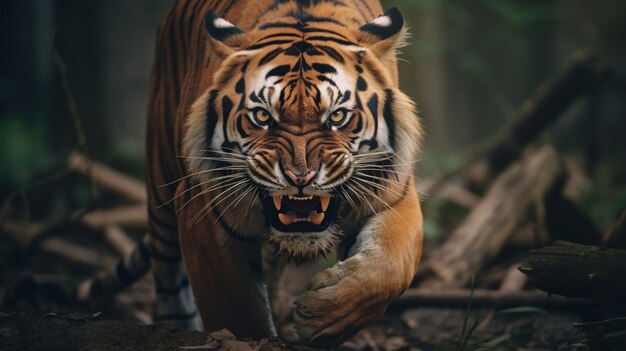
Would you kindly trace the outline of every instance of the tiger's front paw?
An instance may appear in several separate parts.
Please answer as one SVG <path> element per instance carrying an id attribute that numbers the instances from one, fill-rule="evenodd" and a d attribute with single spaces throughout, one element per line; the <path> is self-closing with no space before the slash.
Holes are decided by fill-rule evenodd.
<path id="1" fill-rule="evenodd" d="M 298 297 L 295 303 L 294 318 L 298 334 L 301 340 L 320 347 L 334 347 L 353 335 L 365 326 L 371 323 L 381 316 L 390 302 L 403 291 L 403 287 L 394 287 L 393 279 L 382 272 L 380 268 L 370 264 L 364 264 L 358 257 L 353 257 L 319 273 L 314 277 L 308 290 Z"/>

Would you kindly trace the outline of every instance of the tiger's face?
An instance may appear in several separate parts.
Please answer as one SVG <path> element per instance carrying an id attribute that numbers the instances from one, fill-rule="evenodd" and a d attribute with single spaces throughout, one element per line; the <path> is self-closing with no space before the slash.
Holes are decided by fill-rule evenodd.
<path id="1" fill-rule="evenodd" d="M 395 197 L 389 190 L 399 194 L 402 185 L 396 165 L 413 160 L 415 148 L 398 142 L 397 138 L 417 133 L 419 126 L 410 100 L 397 90 L 386 68 L 371 46 L 401 37 L 402 17 L 395 11 L 352 31 L 333 21 L 322 22 L 303 18 L 288 18 L 265 25 L 261 24 L 249 34 L 211 13 L 207 15 L 207 30 L 213 38 L 213 49 L 223 55 L 223 60 L 214 77 L 213 84 L 194 104 L 185 143 L 187 155 L 203 156 L 189 158 L 189 173 L 203 175 L 198 179 L 214 186 L 207 178 L 223 177 L 228 187 L 224 190 L 232 193 L 230 201 L 242 201 L 247 206 L 259 196 L 268 240 L 276 244 L 279 252 L 296 259 L 311 258 L 332 248 L 341 234 L 341 215 L 348 213 L 367 215 L 383 207 Z M 396 121 L 399 107 L 407 110 L 413 122 Z M 385 49 L 393 51 L 395 42 Z"/>

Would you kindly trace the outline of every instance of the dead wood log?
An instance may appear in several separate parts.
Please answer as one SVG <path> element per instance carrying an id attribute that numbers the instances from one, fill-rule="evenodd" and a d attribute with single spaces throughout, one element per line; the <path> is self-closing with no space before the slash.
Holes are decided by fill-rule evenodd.
<path id="1" fill-rule="evenodd" d="M 442 185 L 436 196 L 437 197 L 465 208 L 472 208 L 478 204 L 481 197 L 462 187 L 451 183 L 447 183 Z M 436 180 L 432 179 L 424 179 L 417 182 L 416 187 L 417 191 L 426 195 L 427 196 L 431 196 L 427 192 L 433 185 Z"/>
<path id="2" fill-rule="evenodd" d="M 72 152 L 68 157 L 67 163 L 70 169 L 91 178 L 99 184 L 106 188 L 119 194 L 133 201 L 143 203 L 147 203 L 147 197 L 145 184 L 98 162 L 89 159 L 85 156 L 77 152 Z"/>
<path id="3" fill-rule="evenodd" d="M 626 249 L 626 210 L 625 208 L 619 219 L 606 233 L 603 238 L 602 242 L 602 246 L 619 249 Z"/>
<path id="4" fill-rule="evenodd" d="M 94 230 L 100 230 L 107 226 L 111 225 L 144 229 L 147 228 L 147 210 L 145 205 L 141 204 L 137 205 L 121 206 L 116 208 L 86 212 L 83 210 L 78 210 L 63 216 L 53 217 L 39 221 L 32 222 L 20 221 L 6 221 L 3 226 L 2 231 L 14 237 L 22 246 L 27 247 L 38 238 L 55 231 L 81 222 Z"/>
<path id="5" fill-rule="evenodd" d="M 55 216 L 38 221 L 5 221 L 1 231 L 12 236 L 21 246 L 26 247 L 30 245 L 34 240 L 46 234 L 62 228 L 70 223 L 77 223 L 86 211 L 80 210 L 61 216 Z"/>
<path id="6" fill-rule="evenodd" d="M 623 275 L 626 270 L 626 250 L 609 249 L 592 246 L 562 242 L 558 242 L 554 245 L 531 251 L 528 256 L 528 266 L 519 269 L 529 277 L 530 283 L 534 286 L 548 292 L 573 297 L 579 297 L 626 302 L 626 280 Z"/>
<path id="7" fill-rule="evenodd" d="M 42 242 L 41 247 L 43 250 L 65 258 L 78 263 L 88 265 L 97 268 L 103 268 L 110 270 L 114 268 L 117 262 L 115 258 L 91 249 L 60 238 L 48 238 Z"/>
<path id="8" fill-rule="evenodd" d="M 598 63 L 596 54 L 589 50 L 578 50 L 570 59 L 561 71 L 540 85 L 530 98 L 523 103 L 512 123 L 503 128 L 486 146 L 485 158 L 488 162 L 489 168 L 489 176 L 497 175 L 520 156 L 525 146 L 535 139 L 548 127 L 559 118 L 564 110 L 577 98 L 594 87 L 598 80 L 602 75 L 602 70 Z"/>
<path id="9" fill-rule="evenodd" d="M 460 166 L 444 174 L 424 192 L 431 194 L 437 193 L 449 180 L 462 172 L 480 174 L 480 179 L 472 179 L 479 189 L 486 189 L 488 184 L 505 168 L 520 157 L 524 148 L 539 136 L 542 132 L 559 118 L 564 110 L 575 100 L 598 83 L 605 73 L 594 52 L 587 49 L 582 49 L 575 52 L 563 68 L 554 76 L 542 83 L 522 105 L 517 112 L 512 122 L 508 124 L 490 138 L 473 148 L 463 156 L 464 160 Z"/>
<path id="10" fill-rule="evenodd" d="M 111 209 L 101 210 L 97 210 L 87 213 L 82 216 L 82 221 L 88 226 L 93 229 L 102 229 L 107 225 L 111 225 L 113 224 L 124 227 L 143 228 L 147 228 L 148 219 L 147 216 L 147 209 L 145 204 L 139 204 L 137 205 L 120 206 Z"/>
<path id="11" fill-rule="evenodd" d="M 466 307 L 472 294 L 472 307 L 479 307 L 495 308 L 506 308 L 524 306 L 530 306 L 549 309 L 587 308 L 596 305 L 593 301 L 585 299 L 572 299 L 559 296 L 550 296 L 544 292 L 538 291 L 521 291 L 511 292 L 495 290 L 481 289 L 476 289 L 471 293 L 471 289 L 433 289 L 413 288 L 408 290 L 391 304 L 389 308 L 394 309 L 413 308 L 421 306 L 462 307 Z"/>
<path id="12" fill-rule="evenodd" d="M 104 234 L 107 241 L 114 247 L 121 257 L 126 257 L 130 256 L 136 244 L 126 233 L 122 228 L 115 224 L 109 224 L 104 227 Z"/>
<path id="13" fill-rule="evenodd" d="M 518 269 L 521 263 L 517 263 L 510 266 L 506 272 L 500 284 L 499 291 L 504 292 L 512 292 L 521 291 L 524 287 L 527 281 L 527 276 L 521 273 Z"/>
<path id="14" fill-rule="evenodd" d="M 421 287 L 435 287 L 440 286 L 459 287 L 466 286 L 472 274 L 478 272 L 483 266 L 497 255 L 518 226 L 532 204 L 542 197 L 562 170 L 555 150 L 547 145 L 540 148 L 527 158 L 513 165 L 498 178 L 484 198 L 472 211 L 444 244 L 435 250 L 424 264 L 424 269 L 418 278 L 422 278 Z"/>

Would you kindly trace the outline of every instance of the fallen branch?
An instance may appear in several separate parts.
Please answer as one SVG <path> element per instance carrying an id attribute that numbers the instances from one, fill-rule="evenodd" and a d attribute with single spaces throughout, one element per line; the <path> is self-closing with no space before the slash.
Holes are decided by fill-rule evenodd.
<path id="1" fill-rule="evenodd" d="M 465 208 L 472 208 L 478 204 L 480 200 L 479 196 L 460 186 L 453 184 L 447 183 L 442 185 L 440 189 L 436 194 L 437 197 Z M 436 180 L 430 179 L 424 179 L 426 180 L 421 180 L 416 184 L 416 188 L 419 193 L 423 193 L 426 196 L 430 196 L 427 191 L 432 187 Z"/>
<path id="2" fill-rule="evenodd" d="M 463 157 L 464 161 L 459 167 L 449 171 L 443 175 L 424 192 L 430 194 L 435 194 L 452 178 L 476 165 L 483 168 L 479 173 L 483 175 L 483 179 L 478 180 L 481 184 L 482 188 L 486 188 L 486 184 L 509 165 L 519 158 L 524 148 L 560 117 L 563 111 L 577 98 L 594 86 L 602 76 L 602 70 L 593 51 L 583 49 L 575 52 L 561 71 L 541 84 L 530 97 L 522 104 L 512 122 L 506 125 L 497 133 L 471 150 Z"/>
<path id="3" fill-rule="evenodd" d="M 96 182 L 104 187 L 125 197 L 130 200 L 142 203 L 147 203 L 147 197 L 145 184 L 132 178 L 109 167 L 95 161 L 89 159 L 84 155 L 77 152 L 72 152 L 68 157 L 67 163 L 70 169 L 91 178 Z"/>
<path id="4" fill-rule="evenodd" d="M 82 221 L 88 226 L 93 229 L 101 229 L 108 225 L 112 225 L 113 224 L 124 227 L 141 228 L 147 228 L 148 219 L 147 218 L 147 207 L 143 204 L 138 205 L 119 206 L 115 208 L 103 210 L 97 210 L 89 212 L 82 216 Z"/>
<path id="5" fill-rule="evenodd" d="M 42 250 L 46 251 L 65 258 L 80 264 L 88 265 L 97 268 L 103 268 L 109 270 L 114 268 L 117 262 L 115 258 L 109 256 L 95 250 L 90 249 L 60 238 L 50 238 L 43 241 L 41 245 Z"/>
<path id="6" fill-rule="evenodd" d="M 559 296 L 549 296 L 545 292 L 537 291 L 526 291 L 508 292 L 496 290 L 478 289 L 474 289 L 472 299 L 472 306 L 478 308 L 506 308 L 524 306 L 530 306 L 549 309 L 563 309 L 586 308 L 596 305 L 594 301 L 583 299 L 571 299 Z M 389 308 L 394 309 L 413 308 L 421 306 L 460 307 L 466 307 L 470 298 L 471 289 L 426 289 L 418 288 L 416 289 L 409 289 L 391 304 Z"/>
<path id="7" fill-rule="evenodd" d="M 528 258 L 528 266 L 519 269 L 528 276 L 533 286 L 551 293 L 574 297 L 579 297 L 626 302 L 626 280 L 623 275 L 626 270 L 626 250 L 609 249 L 563 242 L 557 242 L 556 245 L 530 251 Z"/>
<path id="8" fill-rule="evenodd" d="M 552 147 L 546 145 L 536 151 L 526 159 L 513 165 L 498 178 L 484 198 L 472 211 L 444 244 L 435 250 L 424 264 L 424 268 L 418 278 L 422 278 L 421 287 L 462 287 L 467 285 L 472 274 L 478 272 L 483 266 L 497 255 L 528 212 L 530 206 L 541 198 L 560 173 L 561 169 L 556 152 Z"/>
<path id="9" fill-rule="evenodd" d="M 121 257 L 129 257 L 133 250 L 136 245 L 135 241 L 130 238 L 122 228 L 115 224 L 109 224 L 104 227 L 104 235 L 107 241 L 114 247 Z"/>
<path id="10" fill-rule="evenodd" d="M 504 276 L 500 285 L 499 290 L 501 292 L 514 292 L 521 291 L 524 287 L 528 279 L 527 276 L 520 272 L 518 268 L 520 265 L 520 263 L 515 263 L 509 267 Z"/>

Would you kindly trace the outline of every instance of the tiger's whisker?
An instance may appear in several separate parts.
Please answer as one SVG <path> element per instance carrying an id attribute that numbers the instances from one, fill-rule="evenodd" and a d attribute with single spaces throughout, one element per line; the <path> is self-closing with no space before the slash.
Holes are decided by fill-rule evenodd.
<path id="1" fill-rule="evenodd" d="M 205 170 L 193 173 L 179 178 L 175 180 L 165 184 L 161 185 L 158 186 L 161 187 L 166 187 L 174 184 L 188 178 L 200 175 L 201 174 L 219 171 L 233 170 L 240 170 L 239 168 L 235 169 L 224 169 L 224 167 L 221 168 Z M 246 168 L 241 168 L 244 169 Z M 216 178 L 211 178 L 214 179 Z"/>
<path id="2" fill-rule="evenodd" d="M 202 215 L 206 214 L 212 210 L 221 203 L 238 193 L 235 191 L 230 193 L 225 196 L 224 195 L 228 192 L 236 187 L 242 186 L 242 185 L 251 180 L 247 179 L 241 184 L 236 184 L 224 190 L 220 193 L 205 206 L 200 210 L 198 214 L 192 218 L 192 225 L 198 222 Z M 221 200 L 216 202 L 219 198 Z M 206 208 L 210 206 L 210 208 Z"/>
<path id="3" fill-rule="evenodd" d="M 221 192 L 220 194 L 233 188 L 240 185 L 244 184 L 250 180 L 246 178 L 247 179 L 241 180 L 240 180 L 234 183 L 218 184 L 219 185 L 218 189 L 226 186 L 230 186 L 229 188 Z M 198 194 L 194 196 L 184 204 L 176 211 L 178 212 L 184 208 L 186 206 L 192 201 L 199 196 L 204 195 L 210 192 L 212 190 L 204 190 Z"/>
<path id="4" fill-rule="evenodd" d="M 232 207 L 236 208 L 239 203 L 254 187 L 254 185 L 248 185 L 245 191 L 232 201 L 227 207 L 223 209 L 217 218 L 215 219 L 214 224 L 218 222 L 218 221 L 228 209 Z"/>
<path id="5" fill-rule="evenodd" d="M 241 178 L 243 178 L 247 175 L 243 174 L 235 174 L 233 175 L 227 175 L 210 179 L 206 181 L 196 184 L 190 187 L 179 194 L 175 195 L 173 198 L 162 204 L 156 208 L 160 208 L 170 203 L 181 196 L 197 187 L 218 181 L 222 179 L 230 179 L 235 180 Z M 218 184 L 214 185 L 207 189 L 202 190 L 204 191 L 211 191 L 220 187 L 224 184 Z"/>

